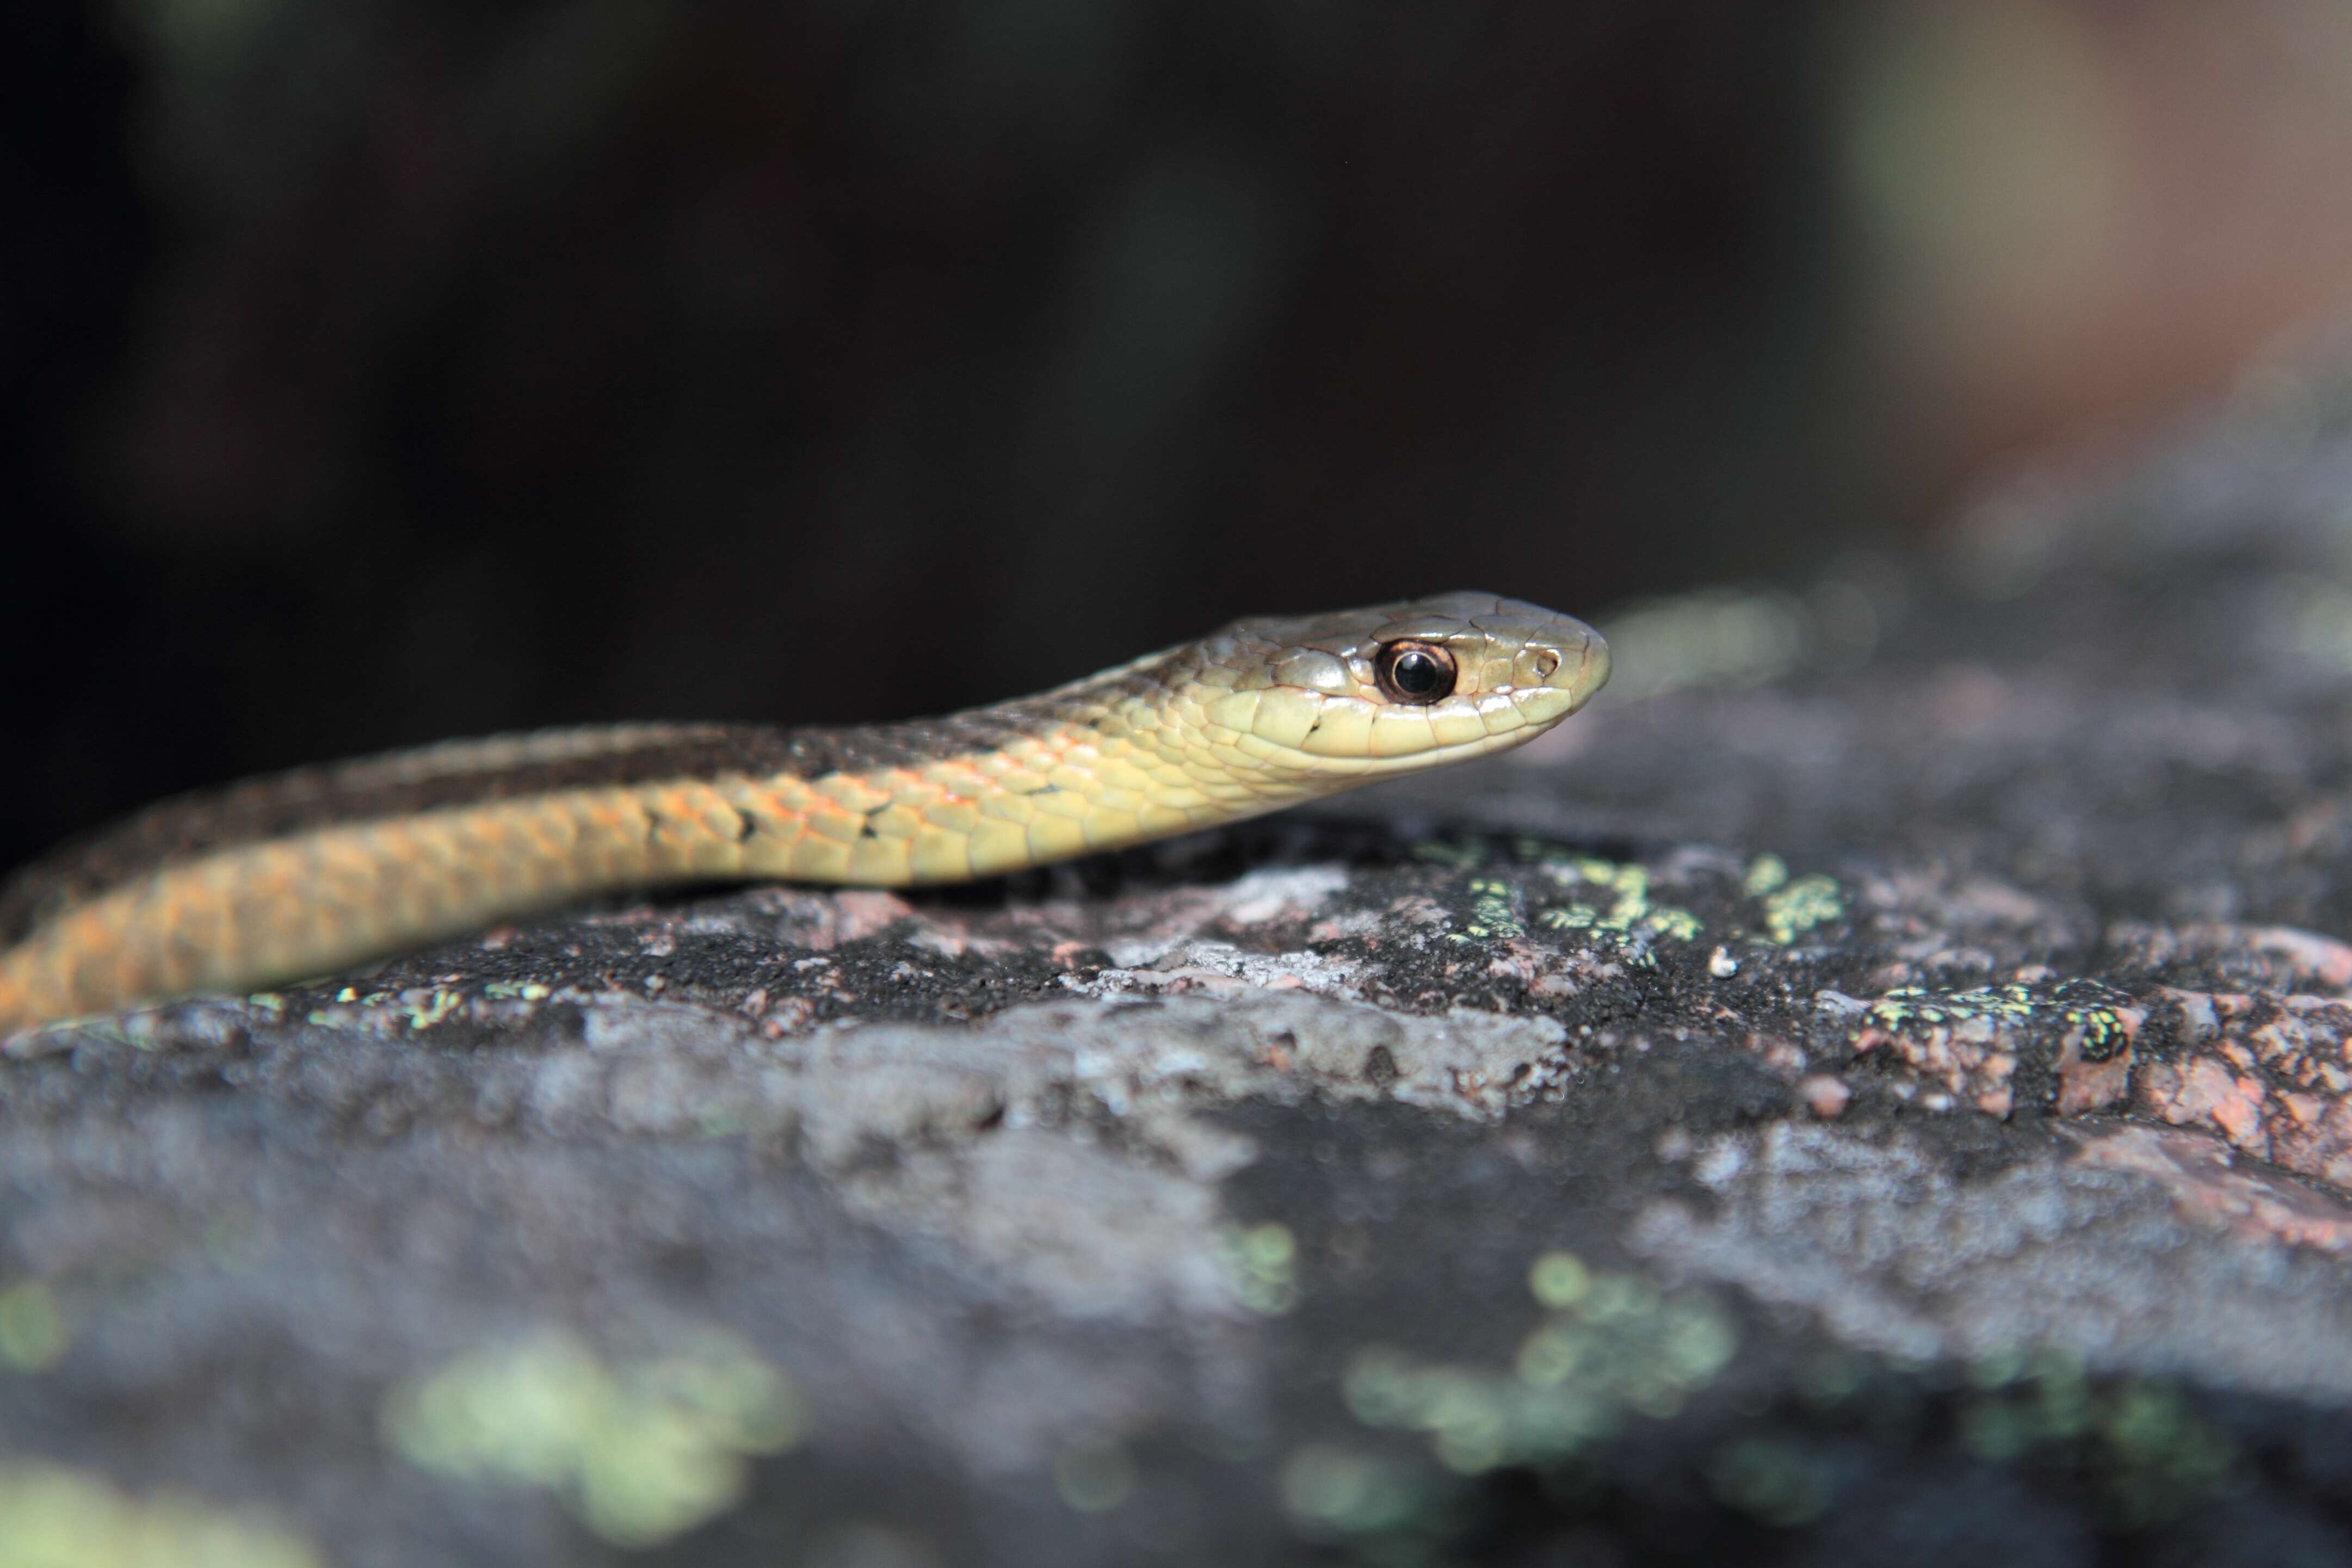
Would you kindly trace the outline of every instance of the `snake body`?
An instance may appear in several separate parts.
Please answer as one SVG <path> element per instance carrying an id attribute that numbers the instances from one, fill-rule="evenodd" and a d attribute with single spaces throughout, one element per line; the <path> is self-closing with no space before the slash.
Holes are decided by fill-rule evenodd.
<path id="1" fill-rule="evenodd" d="M 0 1033 L 157 999 L 284 983 L 600 893 L 707 879 L 753 878 L 886 887 L 966 880 L 1243 818 L 1406 772 L 1497 752 L 1540 734 L 1582 705 L 1608 676 L 1606 646 L 1583 624 L 1531 605 L 1479 594 L 1456 594 L 1346 612 L 1251 620 L 1039 695 L 936 719 L 832 730 L 680 724 L 564 730 L 445 744 L 276 775 L 163 804 L 16 874 L 0 894 Z"/>

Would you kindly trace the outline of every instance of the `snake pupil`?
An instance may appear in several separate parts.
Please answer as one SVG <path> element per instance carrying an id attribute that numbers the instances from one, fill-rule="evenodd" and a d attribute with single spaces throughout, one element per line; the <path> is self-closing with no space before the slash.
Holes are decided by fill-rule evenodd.
<path id="1" fill-rule="evenodd" d="M 1395 700 L 1418 705 L 1434 704 L 1452 693 L 1457 675 L 1452 656 L 1442 648 L 1420 643 L 1396 643 L 1383 647 L 1376 662 L 1376 673 L 1384 693 Z"/>

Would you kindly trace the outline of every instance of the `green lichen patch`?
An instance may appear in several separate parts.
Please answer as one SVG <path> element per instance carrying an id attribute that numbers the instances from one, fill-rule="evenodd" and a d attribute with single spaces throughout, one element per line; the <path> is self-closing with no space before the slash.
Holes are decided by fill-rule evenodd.
<path id="1" fill-rule="evenodd" d="M 128 1496 L 97 1475 L 56 1464 L 17 1461 L 0 1466 L 0 1562 L 34 1568 L 209 1568 L 228 1563 L 243 1568 L 323 1568 L 324 1559 L 309 1542 L 272 1519 L 253 1510 L 227 1509 L 188 1494 L 166 1491 L 145 1497 Z"/>
<path id="2" fill-rule="evenodd" d="M 423 985 L 404 990 L 364 992 L 350 984 L 339 990 L 327 1006 L 315 1006 L 303 1013 L 303 1022 L 320 1030 L 367 1030 L 371 1036 L 424 1035 L 451 1023 L 519 1023 L 559 990 L 530 982 L 520 986 L 489 979 L 477 995 L 450 985 Z"/>
<path id="3" fill-rule="evenodd" d="M 455 991 L 444 988 L 435 988 L 426 996 L 408 1005 L 407 1026 L 412 1032 L 428 1029 L 448 1016 L 463 1005 L 464 997 Z"/>
<path id="4" fill-rule="evenodd" d="M 1339 1446 L 1318 1443 L 1303 1446 L 1285 1461 L 1280 1476 L 1281 1498 L 1290 1519 L 1307 1534 L 1325 1540 L 1371 1540 L 1411 1525 L 1426 1510 L 1428 1501 L 1415 1476 L 1405 1467 Z"/>
<path id="5" fill-rule="evenodd" d="M 1976 1359 L 1961 1368 L 1965 1387 L 1954 1414 L 1954 1434 L 1964 1451 L 1986 1463 L 2021 1467 L 2042 1475 L 2059 1468 L 2074 1472 L 2099 1496 L 2108 1527 L 2126 1532 L 2161 1527 L 2228 1487 L 2238 1463 L 2236 1446 L 2224 1430 L 2200 1415 L 2172 1384 L 2143 1376 L 2096 1376 L 2075 1355 L 2046 1348 L 1999 1352 Z"/>
<path id="6" fill-rule="evenodd" d="M 1790 871 L 1785 860 L 1778 855 L 1767 853 L 1756 857 L 1747 869 L 1743 879 L 1743 892 L 1748 899 L 1761 899 L 1785 886 L 1790 879 Z"/>
<path id="7" fill-rule="evenodd" d="M 1411 844 L 1409 853 L 1415 860 L 1435 865 L 1458 872 L 1474 870 L 1486 865 L 1490 858 L 1490 848 L 1484 841 L 1475 838 L 1465 837 L 1453 839 L 1419 839 Z"/>
<path id="8" fill-rule="evenodd" d="M 1218 1235 L 1218 1254 L 1229 1287 L 1241 1305 L 1262 1315 L 1277 1316 L 1292 1310 L 1298 1303 L 1297 1246 L 1289 1228 L 1274 1221 L 1250 1226 L 1223 1226 Z"/>
<path id="9" fill-rule="evenodd" d="M 1534 910 L 1532 923 L 1547 932 L 1579 934 L 1617 955 L 1645 967 L 1655 965 L 1654 946 L 1660 940 L 1689 943 L 1704 934 L 1704 923 L 1689 910 L 1653 900 L 1651 869 L 1638 864 L 1615 862 L 1591 856 L 1548 855 L 1537 863 L 1549 887 L 1538 882 L 1525 895 Z"/>
<path id="10" fill-rule="evenodd" d="M 2127 1046 L 2142 1017 L 2130 994 L 2094 980 L 2072 978 L 2051 984 L 2013 983 L 1958 990 L 1906 987 L 1887 992 L 1870 1005 L 1853 1036 L 1858 1043 L 1873 1030 L 1889 1033 L 1964 1029 L 1972 1025 L 1988 1026 L 1995 1036 L 2031 1030 L 2079 1034 L 2081 1057 L 2092 1063 L 2110 1059 Z"/>
<path id="11" fill-rule="evenodd" d="M 2045 1348 L 2000 1352 L 1966 1361 L 1925 1363 L 1844 1350 L 1823 1355 L 1800 1376 L 1792 1394 L 1710 1447 L 1690 1449 L 1691 1481 L 1725 1510 L 1776 1531 L 1803 1531 L 1853 1500 L 1855 1437 L 1933 1455 L 2013 1470 L 2042 1484 L 2061 1476 L 2096 1500 L 2100 1524 L 2117 1537 L 2158 1532 L 2244 1480 L 2238 1444 L 2171 1384 L 2140 1374 L 2095 1374 L 2074 1355 Z M 1704 1298 L 1663 1293 L 1636 1278 L 1593 1271 L 1564 1253 L 1539 1258 L 1529 1277 L 1540 1295 L 1568 1302 L 1529 1337 L 1516 1377 L 1463 1365 L 1417 1362 L 1392 1351 L 1365 1352 L 1349 1366 L 1345 1391 L 1352 1411 L 1369 1426 L 1428 1432 L 1451 1480 L 1383 1458 L 1317 1445 L 1294 1456 L 1284 1475 L 1285 1502 L 1307 1532 L 1352 1544 L 1359 1562 L 1449 1561 L 1464 1489 L 1496 1468 L 1525 1467 L 1576 1510 L 1606 1512 L 1617 1434 L 1629 1415 L 1646 1414 L 1633 1394 L 1644 1388 L 1704 1388 L 1728 1364 L 1737 1341 L 1726 1315 Z M 1645 1330 L 1603 1342 L 1568 1364 L 1593 1369 L 1552 1380 L 1538 1351 L 1571 1323 L 1581 1331 L 1647 1321 Z"/>
<path id="12" fill-rule="evenodd" d="M 1718 1500 L 1769 1525 L 1786 1527 L 1810 1522 L 1837 1502 L 1832 1452 L 1842 1431 L 1909 1429 L 1929 1443 L 1947 1437 L 1972 1459 L 2046 1478 L 2068 1472 L 2101 1500 L 2105 1525 L 2124 1533 L 2158 1529 L 2230 1487 L 2238 1461 L 2233 1442 L 2168 1384 L 2141 1376 L 2096 1376 L 2075 1356 L 2053 1349 L 1998 1352 L 1955 1365 L 1923 1365 L 1847 1352 L 1827 1357 L 1803 1378 L 1804 1411 L 1784 1424 L 1733 1440 L 1706 1467 L 1710 1489 Z"/>
<path id="13" fill-rule="evenodd" d="M 1906 987 L 1888 992 L 1864 1008 L 1849 1038 L 1856 1053 L 1884 1051 L 1926 1079 L 1986 1112 L 2005 1117 L 2017 1109 L 2019 1088 L 2048 1087 L 2062 1110 L 2082 1110 L 2109 1103 L 2124 1086 L 2120 1071 L 2103 1068 L 2126 1050 L 2146 1016 L 2128 994 L 2099 983 L 2071 978 L 2057 982 L 2018 982 L 1958 990 Z"/>
<path id="14" fill-rule="evenodd" d="M 1468 883 L 1471 899 L 1469 921 L 1461 932 L 1450 933 L 1454 941 L 1518 938 L 1526 934 L 1516 910 L 1517 890 L 1511 883 L 1495 879 L 1473 877 Z"/>
<path id="15" fill-rule="evenodd" d="M 1512 1371 L 1423 1361 L 1390 1347 L 1369 1347 L 1352 1358 L 1343 1383 L 1350 1412 L 1370 1426 L 1427 1433 L 1439 1461 L 1458 1474 L 1478 1474 L 1504 1466 L 1556 1461 L 1602 1442 L 1617 1430 L 1627 1412 L 1659 1419 L 1674 1415 L 1727 1365 L 1738 1345 L 1737 1327 L 1712 1298 L 1693 1290 L 1664 1294 L 1635 1275 L 1591 1271 L 1570 1254 L 1549 1254 L 1531 1268 L 1530 1282 L 1539 1300 L 1554 1306 L 1524 1340 Z"/>
<path id="16" fill-rule="evenodd" d="M 1587 931 L 1628 940 L 1639 937 L 1664 938 L 1684 942 L 1696 942 L 1704 932 L 1704 923 L 1687 909 L 1653 901 L 1650 869 L 1638 864 L 1620 863 L 1587 857 L 1564 864 L 1553 863 L 1544 868 L 1557 886 L 1571 889 L 1588 888 L 1606 896 L 1607 902 L 1577 900 L 1549 908 L 1541 918 L 1547 929 Z"/>
<path id="17" fill-rule="evenodd" d="M 1845 919 L 1846 896 L 1833 879 L 1815 873 L 1793 878 L 1780 856 L 1767 853 L 1753 859 L 1741 880 L 1743 894 L 1759 906 L 1765 935 L 1778 946 L 1790 946 L 1801 936 Z"/>
<path id="18" fill-rule="evenodd" d="M 0 1289 L 0 1363 L 16 1372 L 37 1373 L 48 1370 L 62 1358 L 73 1341 L 73 1325 L 57 1292 L 47 1280 L 30 1278 Z"/>
<path id="19" fill-rule="evenodd" d="M 1524 837 L 1507 840 L 1456 839 L 1424 841 L 1412 846 L 1413 858 L 1461 875 L 1469 907 L 1447 940 L 1458 942 L 1516 939 L 1530 931 L 1571 937 L 1614 958 L 1654 968 L 1662 944 L 1739 942 L 1784 950 L 1828 934 L 1851 918 L 1853 897 L 1836 879 L 1821 873 L 1793 874 L 1783 858 L 1766 852 L 1742 865 L 1711 854 L 1686 859 L 1666 873 L 1639 861 L 1619 860 L 1550 840 Z M 1675 888 L 1673 901 L 1661 896 L 1662 884 Z"/>
<path id="20" fill-rule="evenodd" d="M 1580 933 L 1639 963 L 1652 963 L 1651 949 L 1657 941 L 1695 942 L 1705 933 L 1705 923 L 1691 910 L 1654 900 L 1651 869 L 1639 864 L 1612 861 L 1548 840 L 1521 837 L 1503 846 L 1475 839 L 1424 841 L 1412 846 L 1413 858 L 1465 874 L 1469 904 L 1460 929 L 1445 934 L 1454 943 L 1525 938 L 1531 926 L 1545 931 Z M 1491 868 L 1505 865 L 1532 868 L 1538 878 L 1512 877 Z"/>
<path id="21" fill-rule="evenodd" d="M 781 1452 L 797 1444 L 806 1419 L 801 1397 L 786 1374 L 728 1335 L 705 1331 L 654 1355 L 610 1364 L 569 1333 L 551 1331 L 524 1342 L 472 1353 L 396 1390 L 383 1412 L 383 1431 L 394 1450 L 419 1467 L 462 1479 L 536 1486 L 553 1490 L 597 1536 L 619 1546 L 642 1547 L 664 1542 L 720 1513 L 739 1500 L 747 1479 L 747 1457 Z"/>

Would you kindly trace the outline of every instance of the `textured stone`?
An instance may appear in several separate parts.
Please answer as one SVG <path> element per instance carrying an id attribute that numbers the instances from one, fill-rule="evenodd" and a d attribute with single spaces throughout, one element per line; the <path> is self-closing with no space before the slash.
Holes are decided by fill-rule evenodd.
<path id="1" fill-rule="evenodd" d="M 1939 562 L 1852 563 L 1794 591 L 1712 594 L 1622 616 L 1626 691 L 1512 758 L 1224 832 L 961 891 L 911 895 L 765 887 L 587 910 L 267 997 L 202 1000 L 18 1039 L 0 1067 L 0 1412 L 18 1461 L 0 1478 L 0 1539 L 47 1506 L 152 1520 L 184 1497 L 260 1542 L 334 1563 L 576 1563 L 630 1549 L 699 1563 L 1066 1563 L 1199 1560 L 1937 1562 L 2344 1558 L 2352 1414 L 2352 397 L 2316 380 L 2291 432 L 2228 412 L 2105 488 L 2005 501 Z M 1763 638 L 1699 637 L 1723 616 Z"/>

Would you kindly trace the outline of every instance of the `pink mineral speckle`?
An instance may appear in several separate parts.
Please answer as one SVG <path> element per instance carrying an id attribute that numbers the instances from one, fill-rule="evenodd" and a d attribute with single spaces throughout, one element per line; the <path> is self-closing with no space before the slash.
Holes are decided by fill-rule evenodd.
<path id="1" fill-rule="evenodd" d="M 2223 1058 L 2200 1055 L 2183 1067 L 2160 1063 L 2148 1063 L 2142 1078 L 2142 1097 L 2148 1109 L 2164 1121 L 2177 1126 L 2205 1124 L 2221 1130 L 2238 1148 L 2268 1155 L 2263 1102 L 2268 1091 L 2254 1077 L 2233 1074 Z"/>
<path id="2" fill-rule="evenodd" d="M 2076 1157 L 2080 1163 L 2148 1177 L 2163 1186 L 2180 1213 L 2192 1220 L 2230 1228 L 2243 1234 L 2336 1253 L 2352 1251 L 2352 1204 L 2267 1174 L 2232 1169 L 2231 1152 L 2209 1134 L 2131 1126 L 2084 1141 Z"/>
<path id="3" fill-rule="evenodd" d="M 1824 1121 L 1838 1118 L 1851 1100 L 1853 1090 L 1840 1079 L 1828 1074 L 1815 1074 L 1804 1078 L 1798 1085 L 1799 1093 L 1815 1117 Z"/>

